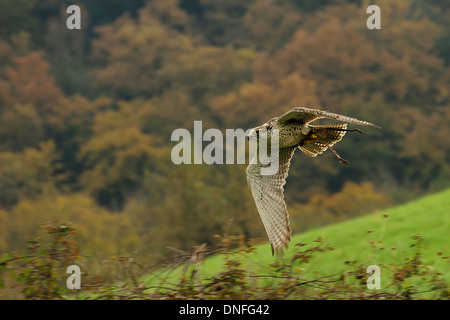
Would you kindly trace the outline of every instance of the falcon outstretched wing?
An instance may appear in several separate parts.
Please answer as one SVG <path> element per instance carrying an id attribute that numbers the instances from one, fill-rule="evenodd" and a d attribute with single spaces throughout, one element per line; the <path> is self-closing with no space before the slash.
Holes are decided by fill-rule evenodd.
<path id="1" fill-rule="evenodd" d="M 261 169 L 271 164 L 264 165 L 259 161 L 253 164 L 254 160 L 246 169 L 247 179 L 249 185 L 258 210 L 271 244 L 273 254 L 274 250 L 281 253 L 286 246 L 287 249 L 290 239 L 291 231 L 288 213 L 286 205 L 284 201 L 284 191 L 283 186 L 285 185 L 292 156 L 296 147 L 290 147 L 279 149 L 279 166 L 277 172 L 273 174 L 267 175 L 262 174 Z M 258 152 L 254 155 L 257 157 Z"/>
<path id="2" fill-rule="evenodd" d="M 337 114 L 316 109 L 312 109 L 301 107 L 295 107 L 288 111 L 277 119 L 277 124 L 282 125 L 291 122 L 297 122 L 303 124 L 322 118 L 327 118 L 337 120 L 342 122 L 351 123 L 357 125 L 365 125 L 380 128 L 379 126 L 369 122 L 360 120 L 350 117 Z"/>

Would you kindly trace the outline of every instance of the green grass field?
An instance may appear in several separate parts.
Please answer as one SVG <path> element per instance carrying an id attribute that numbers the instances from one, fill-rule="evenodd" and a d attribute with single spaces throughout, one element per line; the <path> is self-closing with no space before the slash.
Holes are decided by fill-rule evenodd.
<path id="1" fill-rule="evenodd" d="M 285 261 L 291 258 L 295 251 L 313 245 L 319 236 L 335 249 L 324 252 L 316 252 L 310 262 L 299 267 L 305 278 L 329 275 L 349 270 L 353 267 L 345 261 L 356 261 L 358 265 L 368 266 L 377 264 L 381 269 L 381 287 L 390 283 L 382 280 L 390 275 L 390 264 L 401 265 L 407 256 L 411 258 L 417 248 L 410 245 L 414 243 L 412 237 L 418 234 L 423 237 L 422 259 L 424 264 L 429 268 L 441 272 L 446 280 L 450 281 L 449 259 L 441 258 L 450 255 L 448 235 L 450 231 L 450 189 L 445 191 L 427 196 L 412 202 L 358 218 L 293 235 L 290 247 L 284 256 Z M 244 256 L 245 261 L 243 267 L 254 274 L 266 274 L 269 265 L 275 262 L 276 258 L 271 255 L 270 244 L 255 245 L 255 251 Z M 199 269 L 201 278 L 209 278 L 224 270 L 224 255 L 218 255 L 207 258 Z M 301 247 L 294 245 L 301 242 L 307 245 Z M 176 270 L 172 276 L 179 274 Z"/>
<path id="2" fill-rule="evenodd" d="M 398 292 L 400 284 L 403 298 L 405 297 L 403 289 L 415 288 L 416 292 L 414 298 L 433 298 L 435 281 L 430 282 L 429 273 L 407 277 L 392 286 L 392 272 L 411 267 L 410 263 L 418 250 L 417 246 L 412 246 L 419 235 L 421 239 L 419 269 L 433 270 L 440 273 L 439 279 L 444 278 L 447 284 L 450 280 L 450 267 L 448 234 L 450 230 L 450 188 L 448 190 L 427 196 L 412 202 L 358 218 L 293 235 L 290 247 L 282 258 L 272 256 L 269 243 L 254 245 L 250 253 L 243 250 L 230 250 L 226 253 L 216 254 L 208 257 L 201 263 L 194 266 L 187 264 L 177 267 L 154 270 L 139 279 L 142 288 L 149 294 L 155 289 L 159 294 L 159 298 L 183 298 L 185 292 L 175 296 L 173 294 L 186 283 L 184 279 L 197 285 L 206 284 L 204 293 L 189 297 L 208 298 L 209 285 L 219 278 L 222 284 L 227 282 L 227 261 L 238 262 L 234 270 L 232 282 L 241 277 L 245 277 L 247 282 L 244 292 L 250 290 L 257 294 L 267 291 L 278 293 L 284 280 L 276 270 L 281 265 L 290 265 L 293 256 L 298 252 L 319 246 L 318 238 L 322 238 L 321 243 L 334 248 L 331 250 L 315 251 L 307 262 L 295 262 L 290 272 L 294 271 L 296 281 L 307 281 L 337 274 L 349 274 L 344 281 L 357 290 L 347 295 L 341 295 L 343 287 L 331 287 L 337 294 L 331 298 L 344 299 L 358 297 L 358 290 L 362 290 L 370 296 L 374 291 L 367 289 L 364 280 L 358 280 L 351 271 L 359 270 L 367 276 L 366 268 L 376 264 L 381 270 L 381 292 L 391 294 L 391 298 Z M 305 297 L 314 299 L 323 298 L 317 289 L 311 288 L 312 295 Z M 82 292 L 77 298 L 98 298 L 98 294 Z"/>

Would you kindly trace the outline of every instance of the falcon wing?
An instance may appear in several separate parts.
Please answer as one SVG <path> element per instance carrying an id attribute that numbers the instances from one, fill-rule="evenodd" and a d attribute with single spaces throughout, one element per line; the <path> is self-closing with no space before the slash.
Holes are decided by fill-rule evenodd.
<path id="1" fill-rule="evenodd" d="M 312 109 L 301 107 L 295 107 L 279 117 L 277 121 L 279 125 L 285 124 L 291 122 L 297 122 L 303 124 L 310 122 L 317 119 L 323 118 L 327 118 L 337 120 L 342 122 L 351 123 L 357 125 L 365 125 L 375 127 L 381 129 L 379 126 L 366 121 L 359 120 L 355 118 L 345 116 L 337 114 L 316 109 Z"/>
<path id="2" fill-rule="evenodd" d="M 295 147 L 279 149 L 279 167 L 274 174 L 266 175 L 262 174 L 261 169 L 271 164 L 264 165 L 260 162 L 253 164 L 252 163 L 248 166 L 246 171 L 248 184 L 250 188 L 258 210 L 271 244 L 273 254 L 274 250 L 282 252 L 285 246 L 287 248 L 290 238 L 291 232 L 289 218 L 287 208 L 284 199 L 284 191 L 283 186 L 285 185 L 291 159 L 294 153 Z M 257 157 L 258 153 L 254 155 Z"/>

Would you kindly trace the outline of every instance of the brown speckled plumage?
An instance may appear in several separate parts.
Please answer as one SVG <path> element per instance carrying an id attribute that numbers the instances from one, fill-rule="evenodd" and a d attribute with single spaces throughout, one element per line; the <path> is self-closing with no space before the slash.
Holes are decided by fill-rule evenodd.
<path id="1" fill-rule="evenodd" d="M 347 123 L 370 126 L 380 128 L 372 123 L 345 116 L 319 110 L 301 107 L 297 107 L 290 110 L 279 117 L 273 118 L 266 123 L 251 130 L 249 134 L 249 139 L 258 139 L 258 149 L 261 142 L 267 143 L 276 128 L 279 135 L 279 145 L 278 170 L 269 174 L 262 174 L 261 169 L 271 165 L 257 157 L 258 151 L 246 171 L 248 183 L 272 247 L 272 252 L 283 252 L 283 249 L 288 247 L 291 231 L 288 212 L 284 199 L 284 189 L 291 159 L 297 147 L 309 156 L 314 157 L 329 149 L 336 155 L 341 163 L 349 164 L 346 160 L 342 159 L 331 147 L 336 143 L 340 141 L 347 131 L 361 131 L 357 129 L 347 130 Z M 342 124 L 324 125 L 312 125 L 310 122 L 322 118 L 326 118 L 346 122 Z M 264 160 L 275 161 L 267 156 Z"/>

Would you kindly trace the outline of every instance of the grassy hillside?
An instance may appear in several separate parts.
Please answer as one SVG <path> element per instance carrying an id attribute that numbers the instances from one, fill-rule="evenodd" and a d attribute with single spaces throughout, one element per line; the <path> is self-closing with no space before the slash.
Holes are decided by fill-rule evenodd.
<path id="1" fill-rule="evenodd" d="M 365 299 L 392 298 L 406 299 L 430 298 L 448 299 L 450 275 L 449 260 L 450 247 L 447 234 L 450 230 L 449 210 L 450 206 L 450 189 L 445 191 L 425 197 L 413 202 L 359 218 L 293 235 L 291 246 L 282 258 L 272 257 L 269 243 L 251 246 L 208 257 L 201 263 L 185 264 L 179 267 L 154 270 L 138 280 L 134 278 L 127 290 L 127 284 L 104 289 L 103 294 L 81 292 L 78 298 L 121 297 L 179 299 L 187 298 L 214 299 L 220 298 L 233 299 Z M 377 265 L 381 270 L 381 290 L 368 290 L 365 281 L 369 276 L 366 271 L 370 265 Z M 435 273 L 430 271 L 437 271 L 441 274 L 435 279 Z M 338 274 L 338 277 L 321 278 Z M 312 287 L 303 284 L 313 282 Z M 326 280 L 315 283 L 315 279 Z"/>
<path id="2" fill-rule="evenodd" d="M 450 281 L 450 267 L 440 257 L 450 254 L 450 242 L 449 238 L 450 226 L 450 189 L 439 193 L 427 196 L 416 201 L 379 212 L 340 223 L 319 228 L 292 236 L 292 244 L 301 243 L 309 243 L 320 237 L 330 243 L 335 249 L 314 262 L 312 270 L 329 274 L 345 269 L 345 261 L 355 260 L 359 262 L 367 261 L 373 264 L 381 265 L 400 261 L 406 256 L 410 256 L 416 248 L 410 246 L 413 241 L 411 237 L 417 234 L 421 235 L 424 239 L 423 259 L 426 264 L 441 271 Z M 251 255 L 254 260 L 263 263 L 273 263 L 274 259 L 271 255 L 270 245 L 268 243 L 257 247 L 257 251 Z M 221 262 L 221 257 L 213 257 L 205 262 L 204 272 L 211 274 L 220 270 Z M 298 247 L 291 245 L 285 257 L 289 259 Z"/>
<path id="3" fill-rule="evenodd" d="M 381 289 L 387 289 L 392 273 L 393 266 L 401 266 L 406 260 L 414 256 L 418 246 L 411 246 L 415 243 L 414 236 L 419 234 L 423 239 L 421 250 L 421 257 L 425 268 L 439 271 L 448 282 L 450 277 L 449 259 L 441 259 L 450 254 L 448 236 L 450 229 L 450 189 L 439 193 L 427 196 L 416 201 L 348 221 L 315 229 L 293 236 L 291 244 L 284 257 L 285 261 L 290 261 L 296 251 L 315 246 L 319 237 L 335 249 L 321 252 L 315 252 L 308 263 L 299 264 L 296 270 L 302 273 L 301 278 L 311 279 L 325 275 L 329 275 L 354 269 L 356 264 L 363 267 L 364 272 L 369 265 L 378 265 L 381 269 Z M 253 252 L 242 256 L 243 262 L 241 267 L 253 274 L 267 274 L 269 268 L 276 260 L 271 254 L 270 244 L 255 245 Z M 217 255 L 206 259 L 199 269 L 200 278 L 210 279 L 225 269 L 227 255 Z M 176 270 L 171 276 L 179 274 Z M 295 245 L 299 243 L 305 244 L 301 246 Z"/>

